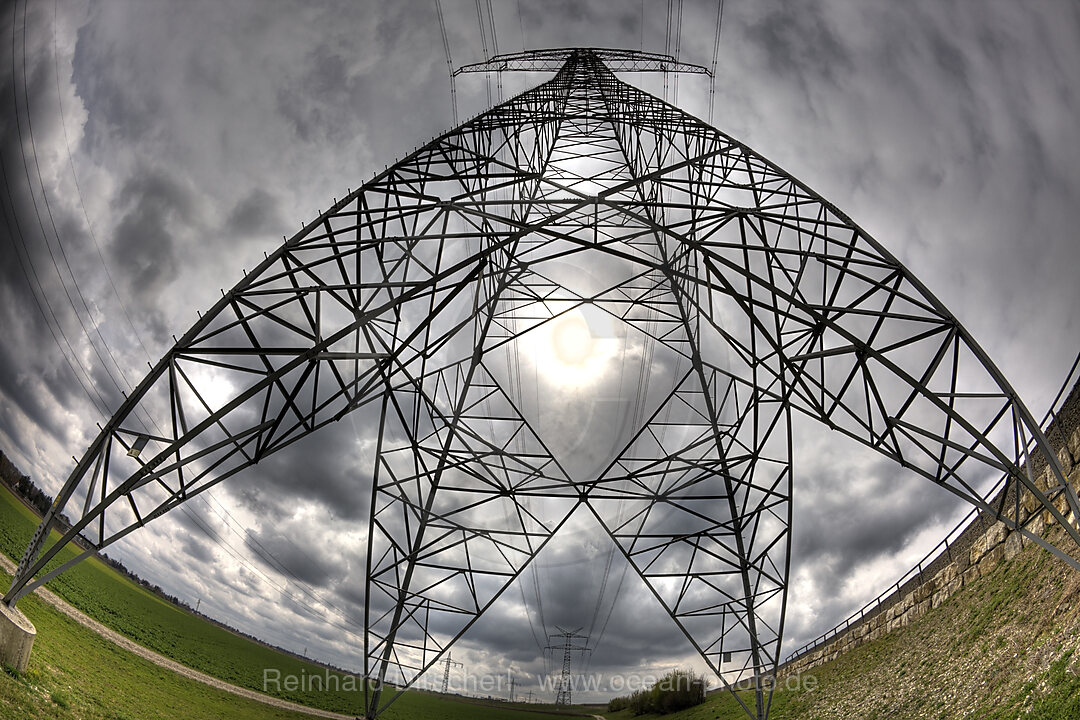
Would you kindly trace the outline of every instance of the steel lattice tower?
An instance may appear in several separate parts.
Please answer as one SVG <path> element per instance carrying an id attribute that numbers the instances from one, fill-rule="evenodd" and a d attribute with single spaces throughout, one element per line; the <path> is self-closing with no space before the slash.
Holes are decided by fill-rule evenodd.
<path id="1" fill-rule="evenodd" d="M 576 650 L 583 654 L 590 649 L 585 645 L 573 645 L 576 639 L 588 640 L 587 637 L 578 633 L 581 628 L 574 630 L 566 630 L 556 625 L 557 633 L 549 634 L 549 638 L 553 639 L 558 638 L 563 642 L 559 645 L 548 645 L 546 649 L 551 651 L 562 650 L 562 663 L 559 681 L 554 705 L 572 705 L 572 689 L 573 685 L 572 670 L 572 652 Z"/>
<path id="2" fill-rule="evenodd" d="M 582 506 L 593 516 L 725 686 L 770 676 L 780 660 L 789 567 L 792 411 L 813 418 L 978 506 L 1062 557 L 1067 554 L 1024 526 L 1045 510 L 1079 543 L 1077 499 L 1036 423 L 984 352 L 933 295 L 875 240 L 800 182 L 731 137 L 616 78 L 612 70 L 685 70 L 672 59 L 630 52 L 575 49 L 494 58 L 488 70 L 558 68 L 555 77 L 435 139 L 333 205 L 246 276 L 184 335 L 119 408 L 78 463 L 29 546 L 5 600 L 9 605 L 71 564 L 41 572 L 76 534 L 102 549 L 199 493 L 359 407 L 378 408 L 380 420 L 371 491 L 364 659 L 370 685 L 366 713 L 376 717 L 404 688 L 437 663 Z M 766 717 L 771 692 L 757 683 L 747 715 Z M 48 551 L 40 546 L 63 511 L 74 523 Z M 988 483 L 1004 476 L 1010 490 L 992 506 Z M 1033 478 L 1030 457 L 1043 453 L 1051 470 Z"/>
<path id="3" fill-rule="evenodd" d="M 444 670 L 441 689 L 442 694 L 447 694 L 449 687 L 449 678 L 451 666 L 463 667 L 463 664 L 452 660 L 452 655 L 448 653 L 447 654 L 444 660 Z"/>

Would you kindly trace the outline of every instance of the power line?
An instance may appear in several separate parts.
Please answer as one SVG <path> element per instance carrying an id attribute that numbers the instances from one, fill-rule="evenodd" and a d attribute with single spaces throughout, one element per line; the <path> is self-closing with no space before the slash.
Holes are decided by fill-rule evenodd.
<path id="1" fill-rule="evenodd" d="M 47 214 L 63 260 L 84 310 L 99 339 L 120 375 L 121 380 L 117 380 L 94 340 L 76 306 L 53 252 L 38 205 L 27 161 L 18 109 L 18 95 L 15 85 L 15 49 L 16 45 L 14 26 L 16 16 L 13 11 L 12 54 L 14 108 L 20 148 L 26 180 L 38 225 L 50 259 L 74 315 L 101 367 L 121 395 L 125 395 L 125 387 L 131 386 L 109 345 L 101 333 L 70 264 L 57 228 L 40 167 L 32 125 L 32 114 L 29 102 L 26 63 L 27 7 L 24 1 L 22 37 L 22 80 L 26 119 L 33 157 Z M 34 273 L 43 296 L 47 299 L 46 291 L 39 278 L 24 238 L 22 242 L 30 266 Z M 134 414 L 148 431 L 153 420 L 144 407 L 142 412 L 146 419 L 138 418 L 138 408 Z M 96 384 L 87 372 L 87 377 L 100 399 Z M 63 333 L 59 318 L 54 314 L 54 319 Z M 107 408 L 111 405 L 102 399 L 103 405 Z"/>
<path id="2" fill-rule="evenodd" d="M 541 628 L 546 636 L 546 621 L 544 615 L 542 599 L 541 587 L 537 562 L 531 563 L 532 569 L 532 576 L 535 595 L 537 602 L 537 612 L 540 622 Z"/>
<path id="3" fill-rule="evenodd" d="M 527 47 L 526 35 L 525 33 L 521 8 L 521 0 L 516 0 L 516 6 L 522 42 L 522 51 L 524 52 Z"/>
<path id="4" fill-rule="evenodd" d="M 113 292 L 130 328 L 148 361 L 153 362 L 141 336 L 133 322 L 126 306 L 121 297 L 108 265 L 105 261 L 101 247 L 88 214 L 74 164 L 69 137 L 66 130 L 66 120 L 64 112 L 59 77 L 59 65 L 57 47 L 57 0 L 54 0 L 53 41 L 54 76 L 56 80 L 58 106 L 65 143 L 65 147 L 76 191 L 76 195 L 85 220 L 89 234 Z"/>
<path id="5" fill-rule="evenodd" d="M 720 39 L 721 35 L 724 4 L 724 0 L 719 0 L 711 66 L 708 121 L 711 126 L 713 119 L 713 115 L 714 101 Z"/>
<path id="6" fill-rule="evenodd" d="M 283 586 L 279 584 L 262 570 L 245 558 L 229 545 L 211 525 L 205 524 L 203 519 L 191 511 L 188 507 L 182 505 L 178 507 L 213 541 L 229 555 L 240 563 L 259 575 L 270 585 L 285 597 L 293 601 L 294 608 L 306 613 L 312 618 L 324 622 L 357 638 L 362 636 L 354 630 L 332 620 L 316 610 L 312 605 L 296 602 L 289 592 L 287 585 Z"/>
<path id="7" fill-rule="evenodd" d="M 32 254 L 19 224 L 17 208 L 5 164 L 0 156 L 0 169 L 12 214 L 10 221 L 5 207 L 4 218 L 15 253 L 36 306 L 62 356 L 82 390 L 98 412 L 107 415 L 109 404 L 101 394 L 95 382 L 81 362 L 64 329 L 33 263 Z M 70 263 L 55 221 L 36 147 L 28 92 L 26 42 L 28 27 L 26 6 L 24 2 L 22 36 L 22 82 L 26 119 L 35 168 L 49 221 L 66 269 L 85 313 L 125 385 L 129 383 L 114 353 L 98 328 L 89 305 Z M 84 322 L 53 252 L 35 194 L 24 147 L 18 108 L 19 101 L 17 86 L 13 81 L 13 100 L 24 170 L 39 227 L 53 266 L 71 308 L 91 347 L 113 384 L 123 393 L 121 382 L 117 380 Z M 204 533 L 228 555 L 263 578 L 275 589 L 291 600 L 300 611 L 354 636 L 360 637 L 355 630 L 329 618 L 310 603 L 297 602 L 287 585 L 282 586 L 231 546 L 216 530 L 185 506 L 182 510 Z M 60 90 L 56 33 L 57 9 L 54 1 L 53 34 L 53 69 L 66 149 L 81 208 L 100 261 L 127 320 L 144 353 L 149 354 L 121 298 L 115 281 L 108 267 L 90 221 L 75 169 L 62 108 L 62 94 Z M 273 569 L 286 575 L 303 594 L 342 617 L 347 624 L 362 630 L 345 612 L 324 598 L 271 552 L 248 530 L 242 537 L 252 543 L 249 547 Z M 240 535 L 234 526 L 239 524 L 223 505 L 207 492 L 208 496 L 221 508 L 220 513 L 200 495 L 200 499 L 223 520 L 229 530 Z M 18 7 L 13 7 L 12 42 L 12 78 L 18 71 L 16 29 Z M 448 40 L 444 35 L 449 70 L 453 71 Z M 143 408 L 150 425 L 158 426 L 156 420 Z M 80 375 L 79 370 L 86 376 L 87 384 Z M 22 247 L 21 255 L 16 240 Z"/>
<path id="8" fill-rule="evenodd" d="M 665 36 L 664 55 L 671 55 L 671 36 L 672 24 L 673 0 L 667 0 L 667 5 L 665 31 Z M 663 98 L 665 102 L 668 101 L 668 88 L 669 76 L 666 68 L 663 73 Z"/>
<path id="9" fill-rule="evenodd" d="M 436 8 L 449 75 L 450 89 L 453 119 L 454 128 L 459 125 L 456 91 L 456 83 L 450 45 L 441 4 L 441 0 L 435 0 Z"/>
<path id="10" fill-rule="evenodd" d="M 55 257 L 41 215 L 25 155 L 21 125 L 18 119 L 18 106 L 17 97 L 14 105 L 18 135 L 23 158 L 24 169 L 38 223 L 52 264 L 74 314 L 88 341 L 109 377 L 119 392 L 123 394 L 126 386 L 130 385 L 111 350 L 101 334 L 99 328 L 95 326 L 95 331 L 120 374 L 124 386 L 118 381 L 105 361 L 77 309 Z M 35 168 L 37 172 L 46 211 L 64 263 L 89 320 L 94 325 L 94 318 L 69 263 L 65 249 L 58 233 L 40 167 L 32 123 L 32 114 L 29 100 L 26 65 L 27 5 L 24 1 L 22 31 L 22 83 L 27 126 Z"/>
<path id="11" fill-rule="evenodd" d="M 16 234 L 29 261 L 29 256 L 15 210 L 15 206 L 2 155 L 0 155 L 0 172 L 3 178 L 9 203 L 12 209 L 12 215 L 15 225 L 14 232 L 5 206 L 3 213 L 5 221 L 15 254 L 18 260 L 32 297 L 57 347 L 76 380 L 91 403 L 99 413 L 104 414 L 108 405 L 81 364 L 77 362 L 77 357 L 56 317 L 47 296 L 42 289 L 41 294 L 49 311 L 47 315 L 31 281 L 31 276 L 15 243 Z M 51 315 L 71 355 L 64 350 L 53 326 L 49 321 Z M 82 370 L 90 382 L 89 389 L 75 367 Z M 30 269 L 40 290 L 40 282 L 37 278 L 35 270 L 31 264 Z M 92 387 L 97 397 L 96 401 L 90 391 Z M 76 362 L 72 364 L 72 357 L 76 357 Z"/>
<path id="12" fill-rule="evenodd" d="M 665 54 L 674 57 L 677 62 L 680 56 L 681 48 L 681 33 L 683 17 L 683 0 L 672 0 L 668 0 L 667 5 L 665 36 Z M 678 74 L 676 73 L 673 81 L 671 103 L 677 105 L 678 85 Z M 665 101 L 668 101 L 669 74 L 666 68 L 663 73 L 664 83 L 663 88 Z"/>
<path id="13" fill-rule="evenodd" d="M 483 13 L 480 0 L 475 0 L 475 6 L 480 30 L 480 34 L 483 56 L 485 63 L 490 59 L 486 33 L 484 24 Z M 485 71 L 487 98 L 487 105 L 490 109 L 492 105 L 492 100 L 490 78 L 490 71 Z"/>
<path id="14" fill-rule="evenodd" d="M 121 395 L 125 394 L 124 386 L 131 386 L 107 342 L 101 334 L 70 265 L 55 223 L 40 167 L 32 125 L 32 116 L 29 101 L 26 65 L 27 5 L 24 1 L 22 36 L 22 84 L 29 139 L 46 209 L 65 264 L 91 325 L 95 325 L 95 332 L 120 374 L 123 384 L 116 379 L 93 339 L 75 304 L 55 257 L 41 215 L 29 170 L 18 107 L 16 48 L 15 30 L 17 19 L 17 4 L 13 8 L 12 45 L 12 73 L 13 105 L 24 171 L 37 222 L 50 259 L 74 315 L 101 367 Z M 70 343 L 57 315 L 48 299 L 47 292 L 38 274 L 24 236 L 20 230 L 20 240 L 39 289 L 49 307 L 57 326 L 78 364 L 78 355 Z M 87 378 L 105 408 L 110 408 L 110 403 L 105 401 L 89 372 L 83 368 Z M 17 222 L 17 211 L 12 197 L 12 210 Z M 150 428 L 140 417 L 145 429 Z M 144 409 L 143 414 L 149 417 Z"/>
<path id="15" fill-rule="evenodd" d="M 622 588 L 626 578 L 627 571 L 629 567 L 629 562 L 623 565 L 619 581 L 616 586 L 614 594 L 612 596 L 612 601 L 598 634 L 593 644 L 594 649 L 598 647 L 602 639 L 613 614 L 614 609 L 618 599 L 621 595 Z M 591 662 L 591 653 L 586 662 L 587 669 Z"/>
<path id="16" fill-rule="evenodd" d="M 8 200 L 11 207 L 15 233 L 11 233 L 11 227 L 5 212 L 5 219 L 16 255 L 35 301 L 57 346 L 92 405 L 100 412 L 105 414 L 109 405 L 104 399 L 87 371 L 78 360 L 78 355 L 75 351 L 50 301 L 35 267 L 23 232 L 18 219 L 18 215 L 11 184 L 6 173 L 6 169 L 0 156 L 0 169 L 3 175 Z M 14 79 L 16 71 L 16 42 L 15 29 L 17 25 L 17 3 L 13 7 L 12 38 L 12 74 L 13 108 L 16 114 L 16 124 L 20 134 L 20 151 L 22 150 L 21 127 L 18 115 L 18 95 Z M 49 323 L 50 316 L 69 352 L 65 353 L 63 347 Z M 34 289 L 35 284 L 48 310 L 47 318 Z M 25 265 L 14 241 L 16 236 L 26 257 Z M 89 389 L 83 381 L 75 367 L 81 370 L 89 383 Z M 97 396 L 97 402 L 91 394 L 90 387 Z M 29 264 L 30 273 L 25 272 Z M 32 275 L 33 285 L 30 281 Z"/>
<path id="17" fill-rule="evenodd" d="M 683 0 L 678 0 L 677 7 L 677 21 L 675 27 L 674 55 L 677 62 L 681 58 L 681 36 L 683 21 Z M 672 103 L 678 105 L 678 93 L 680 76 L 677 72 L 674 77 L 673 86 L 673 94 Z"/>
<path id="18" fill-rule="evenodd" d="M 615 543 L 612 541 L 610 545 L 601 579 L 600 587 L 597 599 L 589 626 L 588 635 L 592 636 L 598 618 L 600 613 L 606 588 L 608 583 L 615 551 Z"/>
<path id="19" fill-rule="evenodd" d="M 641 0 L 640 10 L 639 19 L 640 17 L 639 28 L 639 51 L 643 51 L 644 23 L 645 25 L 645 0 Z"/>
<path id="20" fill-rule="evenodd" d="M 487 8 L 492 45 L 493 56 L 497 56 L 500 54 L 498 45 L 497 34 L 497 29 L 493 11 L 492 0 L 486 0 Z M 500 105 L 503 100 L 502 72 L 496 69 L 497 91 L 497 98 Z"/>

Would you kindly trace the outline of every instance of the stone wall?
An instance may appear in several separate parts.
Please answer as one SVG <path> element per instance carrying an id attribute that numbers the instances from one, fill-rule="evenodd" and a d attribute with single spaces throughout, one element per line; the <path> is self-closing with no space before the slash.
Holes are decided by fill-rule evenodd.
<path id="1" fill-rule="evenodd" d="M 877 606 L 849 627 L 795 658 L 781 665 L 777 672 L 778 678 L 799 673 L 834 659 L 844 652 L 907 625 L 943 602 L 967 584 L 988 573 L 1000 563 L 1012 559 L 1029 540 L 984 512 L 943 552 L 919 573 L 888 596 Z M 1045 429 L 1050 446 L 1058 448 L 1058 459 L 1072 486 L 1080 492 L 1080 382 L 1074 388 L 1051 424 Z M 1051 484 L 1052 473 L 1043 457 L 1036 457 L 1033 472 L 1039 489 L 1046 490 Z M 1043 511 L 1027 524 L 1027 530 L 1041 535 L 1053 518 L 1049 511 Z M 1062 496 L 1057 503 L 1057 508 L 1071 522 L 1075 521 Z M 1029 495 L 1025 497 L 1025 510 L 1034 511 L 1034 498 Z M 1004 500 L 1006 508 L 1016 503 L 1011 490 Z M 999 495 L 991 505 L 1004 499 Z"/>

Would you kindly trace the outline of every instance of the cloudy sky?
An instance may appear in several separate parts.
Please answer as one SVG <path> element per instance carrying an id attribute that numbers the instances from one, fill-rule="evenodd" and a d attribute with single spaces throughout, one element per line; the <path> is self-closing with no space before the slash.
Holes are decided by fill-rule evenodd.
<path id="1" fill-rule="evenodd" d="M 0 226 L 0 447 L 49 492 L 55 492 L 110 410 L 191 323 L 286 234 L 453 122 L 449 80 L 434 2 L 107 2 L 18 3 L 1 18 L 0 113 L 4 221 Z M 843 210 L 901 259 L 970 330 L 1040 418 L 1080 350 L 1080 241 L 1073 217 L 1080 193 L 1080 11 L 1072 2 L 758 2 L 727 0 L 719 50 L 713 123 L 794 174 Z M 343 666 L 358 668 L 362 603 L 371 428 L 348 419 L 301 442 L 110 550 L 143 575 L 212 615 L 267 640 Z M 786 647 L 792 649 L 831 626 L 896 579 L 967 511 L 943 492 L 820 433 L 796 439 L 794 540 Z M 475 673 L 515 670 L 521 692 L 549 665 L 539 647 L 554 625 L 595 627 L 591 669 L 605 672 L 654 671 L 693 661 L 690 650 L 616 557 L 601 603 L 596 603 L 609 547 L 589 534 L 552 542 L 533 573 L 468 634 L 453 654 Z M 584 45 L 665 50 L 666 2 L 636 2 L 497 0 L 493 5 L 499 51 Z M 473 0 L 442 0 L 454 64 L 481 61 L 484 47 Z M 712 57 L 716 4 L 684 1 L 680 58 L 707 65 Z M 485 110 L 489 89 L 481 75 L 457 81 L 458 113 L 464 119 Z M 673 99 L 690 114 L 708 117 L 709 85 L 686 75 Z M 546 79 L 539 75 L 504 77 L 504 96 Z M 658 78 L 624 77 L 659 94 Z"/>

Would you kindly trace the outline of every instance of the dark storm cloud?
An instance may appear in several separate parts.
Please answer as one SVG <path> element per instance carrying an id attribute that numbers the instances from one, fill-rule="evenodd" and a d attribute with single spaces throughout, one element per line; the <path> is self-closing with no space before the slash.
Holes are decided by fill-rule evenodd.
<path id="1" fill-rule="evenodd" d="M 213 540 L 226 531 L 220 521 L 213 516 L 208 504 L 199 502 L 188 508 L 189 512 L 174 513 L 170 516 L 177 526 L 182 537 L 195 537 Z"/>
<path id="2" fill-rule="evenodd" d="M 342 600 L 345 607 L 350 607 L 356 609 L 357 614 L 363 615 L 361 611 L 366 597 L 365 582 L 365 577 L 363 573 L 359 572 L 354 572 L 335 587 L 335 594 Z"/>
<path id="3" fill-rule="evenodd" d="M 509 662 L 521 663 L 537 672 L 543 666 L 544 646 L 560 642 L 547 636 L 558 632 L 556 626 L 571 629 L 581 628 L 580 633 L 589 637 L 588 644 L 594 650 L 588 661 L 592 671 L 624 671 L 628 668 L 678 662 L 692 651 L 692 647 L 633 568 L 615 550 L 605 584 L 603 571 L 611 548 L 606 539 L 597 542 L 591 531 L 591 521 L 586 519 L 584 525 L 565 528 L 506 591 L 500 601 L 487 612 L 466 635 L 468 645 L 496 650 Z"/>
<path id="4" fill-rule="evenodd" d="M 102 148 L 113 142 L 137 142 L 157 133 L 164 129 L 162 100 L 158 93 L 137 92 L 139 74 L 143 69 L 131 62 L 131 57 L 124 54 L 122 43 L 112 36 L 112 27 L 94 20 L 96 14 L 105 10 L 107 6 L 103 3 L 91 3 L 91 18 L 79 30 L 72 63 L 72 78 L 79 95 L 90 109 L 84 129 L 84 142 L 91 146 Z"/>
<path id="5" fill-rule="evenodd" d="M 256 187 L 233 208 L 228 217 L 226 228 L 230 233 L 243 238 L 259 236 L 276 237 L 286 225 L 280 214 L 280 200 L 272 193 L 260 187 Z"/>
<path id="6" fill-rule="evenodd" d="M 129 176 L 119 194 L 117 206 L 120 216 L 110 250 L 112 262 L 122 276 L 128 278 L 132 291 L 141 301 L 151 305 L 161 291 L 161 286 L 175 279 L 178 260 L 173 227 L 191 222 L 193 203 L 192 193 L 166 171 L 159 168 L 141 167 Z"/>
<path id="7" fill-rule="evenodd" d="M 283 530 L 273 525 L 269 524 L 256 531 L 249 531 L 246 543 L 251 552 L 264 557 L 269 554 L 274 560 L 274 564 L 290 576 L 295 577 L 308 584 L 318 587 L 324 586 L 341 574 L 342 568 L 336 565 L 329 556 L 328 548 L 322 547 L 320 542 L 311 542 L 309 538 L 301 537 L 288 537 Z"/>
<path id="8" fill-rule="evenodd" d="M 305 59 L 308 66 L 307 72 L 296 81 L 295 85 L 282 87 L 277 94 L 277 110 L 290 121 L 298 139 L 304 142 L 326 141 L 328 132 L 341 132 L 343 126 L 332 117 L 345 110 L 340 102 L 322 104 L 310 102 L 309 91 L 316 90 L 315 97 L 338 98 L 348 97 L 348 84 L 344 69 L 344 59 L 327 48 L 321 46 L 312 49 Z"/>
<path id="9" fill-rule="evenodd" d="M 122 66 L 114 57 L 111 73 L 109 67 L 101 68 L 106 71 L 76 76 L 80 93 L 87 103 L 102 111 L 92 113 L 85 128 L 87 143 L 102 144 L 114 140 L 139 141 L 161 127 L 160 116 L 162 110 L 157 96 L 150 94 L 134 94 L 128 88 L 128 84 L 119 77 Z M 93 42 L 92 38 L 77 46 L 82 47 Z M 77 62 L 76 67 L 84 66 Z"/>
<path id="10" fill-rule="evenodd" d="M 849 568 L 871 559 L 900 550 L 927 521 L 937 520 L 948 511 L 950 505 L 941 503 L 941 492 L 886 458 L 876 458 L 858 469 L 837 464 L 838 472 L 819 467 L 807 472 L 798 467 L 797 503 L 815 522 L 795 530 L 793 548 L 794 554 L 811 562 L 822 556 L 835 559 L 842 568 Z"/>
<path id="11" fill-rule="evenodd" d="M 33 422 L 56 437 L 64 436 L 55 408 L 76 408 L 86 397 L 72 367 L 64 358 L 64 352 L 70 353 L 73 346 L 77 359 L 82 358 L 83 327 L 93 327 L 84 314 L 82 325 L 77 319 L 41 238 L 27 237 L 15 223 L 9 205 L 5 204 L 5 219 L 10 221 L 0 226 L 4 241 L 0 249 L 0 262 L 3 266 L 4 285 L 0 290 L 0 313 L 5 331 L 4 349 L 0 351 L 0 388 L 28 414 Z M 84 385 L 98 388 L 106 403 L 114 401 L 118 392 L 104 365 L 97 363 L 93 368 L 79 368 Z M 13 195 L 19 208 L 24 214 L 27 208 L 18 204 L 23 195 L 16 191 Z M 69 286 L 66 292 L 75 295 L 75 289 Z M 108 353 L 99 345 L 99 352 L 104 356 Z M 79 312 L 86 312 L 79 304 Z"/>
<path id="12" fill-rule="evenodd" d="M 209 568 L 209 574 L 206 579 L 212 580 L 216 584 L 226 589 L 233 600 L 247 598 L 253 599 L 258 596 L 262 583 L 262 577 L 246 567 L 241 567 L 236 574 L 228 573 L 221 564 L 215 564 Z M 276 600 L 280 596 L 275 590 L 270 596 Z"/>
<path id="13" fill-rule="evenodd" d="M 188 535 L 182 542 L 181 546 L 183 551 L 198 561 L 204 563 L 211 563 L 215 560 L 211 547 L 205 542 L 201 541 L 194 535 Z M 174 569 L 179 570 L 179 568 Z"/>
<path id="14" fill-rule="evenodd" d="M 583 46 L 637 48 L 641 25 L 641 7 L 635 3 L 629 3 L 563 0 L 540 3 L 520 2 L 521 20 L 529 49 Z M 661 46 L 664 20 L 658 3 L 646 3 L 646 23 L 660 21 Z M 500 52 L 520 52 L 520 32 L 510 32 L 511 41 L 500 43 Z M 518 20 L 507 7 L 506 16 L 499 21 L 516 30 L 513 24 Z"/>
<path id="15" fill-rule="evenodd" d="M 23 248 L 33 249 L 32 245 L 24 246 L 25 238 L 14 223 L 9 205 L 5 196 L 1 201 L 5 222 L 0 227 L 3 241 L 0 245 L 0 274 L 3 278 L 3 285 L 0 289 L 0 316 L 4 330 L 4 341 L 0 346 L 0 391 L 24 413 L 32 423 L 55 437 L 63 436 L 61 419 L 55 415 L 54 401 L 62 407 L 74 406 L 73 399 L 81 392 L 72 368 L 64 361 L 52 339 L 49 327 L 42 319 L 48 308 L 40 309 L 30 284 L 31 269 L 24 274 L 28 261 Z M 0 148 L 0 159 L 12 157 Z"/>
<path id="16" fill-rule="evenodd" d="M 552 22 L 568 23 L 595 29 L 606 26 L 616 26 L 624 35 L 632 35 L 638 32 L 641 18 L 639 6 L 629 3 L 612 4 L 608 3 L 584 2 L 572 0 L 554 0 L 542 4 L 520 3 L 521 21 L 534 32 L 533 38 Z M 529 43 L 529 49 L 546 46 Z"/>
<path id="17" fill-rule="evenodd" d="M 828 22 L 821 7 L 816 3 L 809 3 L 799 12 L 792 12 L 787 8 L 769 8 L 746 27 L 747 40 L 757 51 L 765 55 L 769 70 L 778 77 L 803 84 L 804 89 L 808 87 L 808 83 L 826 80 L 835 85 L 841 84 L 845 75 L 852 67 L 852 60 L 846 48 Z"/>
<path id="18" fill-rule="evenodd" d="M 250 510 L 272 522 L 291 516 L 296 500 L 315 501 L 325 508 L 328 516 L 344 521 L 354 521 L 366 518 L 369 499 L 372 467 L 369 458 L 363 458 L 350 448 L 355 446 L 356 433 L 352 424 L 347 420 L 325 427 L 321 432 L 310 435 L 296 443 L 294 450 L 271 455 L 242 477 L 230 484 L 230 491 L 235 493 Z"/>
<path id="19" fill-rule="evenodd" d="M 95 388 L 94 397 L 101 396 L 99 400 L 107 408 L 117 408 L 123 401 L 123 394 L 130 386 L 123 378 L 118 369 L 114 369 L 107 348 L 96 346 L 100 348 L 92 354 L 94 363 L 89 372 L 91 384 Z"/>
<path id="20" fill-rule="evenodd" d="M 33 378 L 25 373 L 26 362 L 24 358 L 17 358 L 7 348 L 18 345 L 8 342 L 0 343 L 0 390 L 5 398 L 26 415 L 31 424 L 57 438 L 65 436 L 63 424 L 47 401 L 50 395 L 62 406 L 70 406 L 70 400 L 77 394 L 78 380 L 66 364 L 60 363 Z M 14 322 L 6 322 L 4 331 L 10 338 L 15 326 Z"/>

